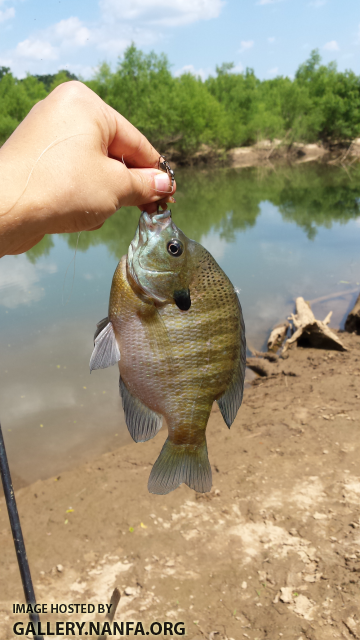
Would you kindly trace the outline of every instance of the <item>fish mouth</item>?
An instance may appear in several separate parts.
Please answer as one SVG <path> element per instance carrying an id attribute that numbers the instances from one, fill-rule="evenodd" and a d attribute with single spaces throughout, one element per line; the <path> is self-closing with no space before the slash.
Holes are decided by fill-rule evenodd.
<path id="1" fill-rule="evenodd" d="M 152 237 L 160 236 L 163 231 L 168 227 L 172 225 L 171 210 L 166 210 L 151 216 L 145 210 L 141 214 L 139 222 L 133 241 L 129 245 L 127 256 L 127 264 L 130 276 L 134 282 L 144 293 L 148 297 L 160 304 L 164 304 L 171 301 L 154 292 L 153 289 L 144 282 L 144 277 L 147 274 L 151 275 L 155 282 L 156 276 L 161 277 L 172 275 L 172 270 L 162 270 L 149 268 L 142 263 L 142 253 L 145 246 Z M 139 272 L 142 272 L 142 277 Z M 135 269 L 135 262 L 137 265 Z"/>
<path id="2" fill-rule="evenodd" d="M 150 236 L 154 234 L 158 235 L 170 225 L 172 224 L 171 211 L 167 210 L 152 216 L 151 216 L 145 211 L 142 212 L 140 218 L 138 226 L 134 237 L 129 247 L 129 252 L 131 248 L 132 255 L 134 253 L 146 244 Z"/>
<path id="3" fill-rule="evenodd" d="M 138 227 L 139 231 L 140 241 L 143 241 L 143 236 L 147 237 L 148 233 L 154 233 L 159 234 L 172 224 L 171 211 L 167 210 L 160 213 L 151 216 L 145 211 L 142 212 L 140 218 Z"/>
<path id="4" fill-rule="evenodd" d="M 150 216 L 146 211 L 142 212 L 141 218 L 145 223 L 149 227 L 160 226 L 164 227 L 164 222 L 166 227 L 169 223 L 169 219 L 171 219 L 171 210 L 168 209 L 155 214 L 156 215 Z"/>

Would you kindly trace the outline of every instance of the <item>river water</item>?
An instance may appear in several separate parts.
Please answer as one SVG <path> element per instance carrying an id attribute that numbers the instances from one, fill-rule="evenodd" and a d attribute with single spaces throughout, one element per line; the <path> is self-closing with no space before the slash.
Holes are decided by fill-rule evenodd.
<path id="1" fill-rule="evenodd" d="M 0 263 L 0 415 L 16 486 L 51 476 L 128 441 L 118 390 L 118 372 L 116 367 L 89 374 L 88 365 L 96 322 L 106 316 L 111 279 L 118 261 L 133 238 L 139 217 L 138 209 L 124 209 L 115 214 L 100 230 L 76 235 L 48 236 L 27 254 L 2 258 Z M 295 298 L 300 295 L 311 302 L 316 317 L 322 319 L 333 309 L 331 327 L 341 327 L 360 289 L 360 167 L 342 168 L 308 164 L 290 168 L 201 171 L 193 169 L 177 171 L 177 202 L 172 208 L 174 221 L 186 235 L 203 244 L 214 256 L 239 291 L 246 325 L 248 344 L 262 349 L 272 326 L 293 312 Z"/>

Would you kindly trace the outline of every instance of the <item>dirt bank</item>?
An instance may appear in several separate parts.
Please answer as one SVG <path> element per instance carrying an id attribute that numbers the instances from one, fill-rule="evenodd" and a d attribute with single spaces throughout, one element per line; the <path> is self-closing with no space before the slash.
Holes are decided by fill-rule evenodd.
<path id="1" fill-rule="evenodd" d="M 231 167 L 235 168 L 257 166 L 277 162 L 284 162 L 298 164 L 315 161 L 331 164 L 350 164 L 360 159 L 360 139 L 355 139 L 350 143 L 330 143 L 326 145 L 320 143 L 316 144 L 293 143 L 289 145 L 280 140 L 264 140 L 255 145 L 248 147 L 235 148 L 228 151 L 228 162 Z"/>
<path id="2" fill-rule="evenodd" d="M 277 376 L 259 380 L 245 392 L 245 400 L 230 433 L 215 406 L 208 427 L 208 442 L 214 482 L 211 494 L 197 495 L 184 486 L 165 497 L 149 495 L 146 487 L 148 475 L 165 438 L 163 431 L 152 442 L 121 448 L 75 470 L 18 490 L 17 499 L 39 602 L 107 602 L 115 583 L 130 595 L 123 595 L 116 619 L 141 620 L 146 625 L 154 620 L 185 621 L 187 637 L 215 639 L 274 639 L 282 635 L 286 640 L 344 638 L 360 638 L 359 598 L 360 594 L 360 336 L 341 334 L 349 351 L 344 353 L 299 348 L 292 351 Z M 4 499 L 0 500 L 0 637 L 5 640 L 15 637 L 10 630 L 14 621 L 25 616 L 11 614 L 11 605 L 23 598 Z M 65 619 L 56 614 L 41 619 Z M 81 616 L 72 615 L 69 620 L 79 620 Z"/>
<path id="3" fill-rule="evenodd" d="M 263 166 L 275 163 L 299 164 L 316 161 L 331 164 L 352 164 L 360 159 L 360 137 L 349 144 L 348 142 L 330 143 L 326 145 L 319 143 L 308 144 L 300 143 L 294 143 L 290 145 L 281 140 L 262 140 L 251 146 L 233 148 L 227 151 L 223 149 L 215 149 L 203 143 L 195 154 L 190 157 L 183 157 L 171 148 L 165 153 L 174 168 L 178 165 L 192 165 L 196 164 L 217 165 L 223 165 L 235 168 Z"/>

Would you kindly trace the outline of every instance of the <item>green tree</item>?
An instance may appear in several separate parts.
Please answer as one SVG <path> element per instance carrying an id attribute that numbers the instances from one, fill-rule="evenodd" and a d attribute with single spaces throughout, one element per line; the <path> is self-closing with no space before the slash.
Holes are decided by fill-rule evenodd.
<path id="1" fill-rule="evenodd" d="M 312 51 L 308 59 L 299 66 L 294 79 L 279 76 L 271 80 L 259 81 L 253 69 L 247 68 L 244 72 L 236 73 L 234 63 L 226 62 L 216 68 L 216 75 L 203 80 L 187 72 L 176 78 L 172 75 L 168 59 L 164 54 L 158 55 L 153 52 L 145 54 L 133 44 L 127 47 L 114 72 L 106 62 L 100 65 L 87 85 L 137 127 L 162 153 L 168 153 L 179 162 L 191 163 L 203 144 L 219 149 L 252 144 L 262 139 L 279 138 L 290 144 L 295 141 L 332 143 L 340 141 L 349 141 L 360 135 L 360 77 L 351 71 L 339 72 L 335 63 L 323 65 L 318 50 Z M 22 80 L 15 79 L 7 66 L 0 68 L 0 145 L 4 142 L 37 101 L 42 99 L 59 84 L 77 78 L 67 70 L 61 70 L 56 74 L 30 76 Z"/>

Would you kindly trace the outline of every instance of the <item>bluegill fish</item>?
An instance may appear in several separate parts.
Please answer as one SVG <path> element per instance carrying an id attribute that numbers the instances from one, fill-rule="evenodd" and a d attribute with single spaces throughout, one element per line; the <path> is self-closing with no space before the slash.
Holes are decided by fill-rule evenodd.
<path id="1" fill-rule="evenodd" d="M 238 297 L 231 282 L 207 250 L 199 244 L 189 239 L 173 223 L 170 210 L 152 216 L 142 211 L 137 231 L 126 255 L 120 261 L 113 278 L 110 296 L 108 317 L 97 324 L 94 349 L 90 362 L 90 370 L 107 367 L 119 362 L 120 376 L 120 390 L 126 422 L 132 438 L 137 442 L 148 441 L 160 430 L 163 416 L 168 426 L 168 437 L 150 475 L 148 488 L 151 493 L 166 494 L 184 483 L 200 493 L 211 490 L 212 479 L 207 450 L 205 432 L 213 402 L 217 401 L 225 423 L 230 427 L 242 402 L 245 370 L 245 329 Z"/>

